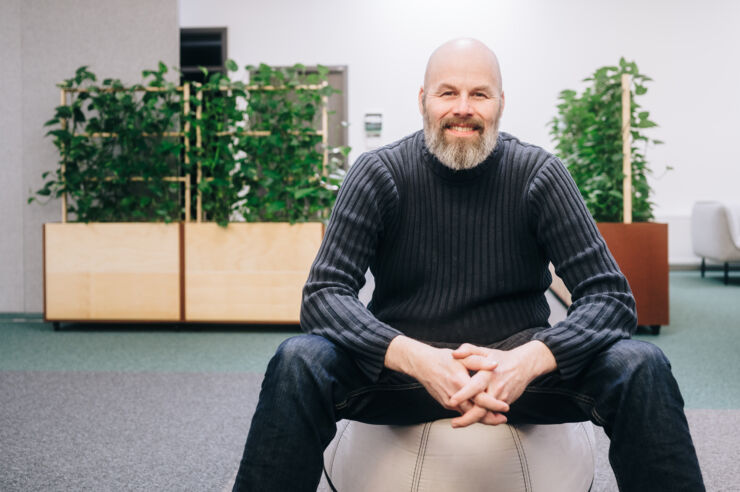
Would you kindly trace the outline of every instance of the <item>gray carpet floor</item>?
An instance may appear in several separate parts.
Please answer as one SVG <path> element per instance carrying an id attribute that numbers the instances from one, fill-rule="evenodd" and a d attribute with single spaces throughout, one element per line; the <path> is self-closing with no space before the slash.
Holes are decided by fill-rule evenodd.
<path id="1" fill-rule="evenodd" d="M 7 371 L 0 373 L 0 491 L 222 491 L 228 489 L 236 470 L 251 417 L 255 409 L 261 376 L 250 374 L 51 372 Z M 740 410 L 687 410 L 707 486 L 710 491 L 740 491 L 740 472 L 735 461 L 740 454 Z M 617 491 L 616 485 L 607 461 L 608 440 L 597 427 L 597 463 L 595 491 Z M 323 483 L 319 490 L 329 491 Z"/>
<path id="2" fill-rule="evenodd" d="M 70 327 L 59 333 L 36 317 L 0 315 L 0 492 L 51 491 L 220 491 L 230 489 L 257 400 L 263 369 L 278 343 L 295 332 L 275 329 L 183 330 L 143 327 Z M 671 273 L 671 324 L 657 337 L 645 337 L 662 347 L 670 357 L 687 403 L 687 413 L 708 491 L 740 491 L 740 467 L 735 463 L 740 455 L 740 364 L 736 355 L 740 350 L 739 305 L 740 281 L 726 287 L 712 279 L 700 280 L 697 273 Z M 595 492 L 617 491 L 607 458 L 608 440 L 598 427 Z M 553 319 L 565 313 L 553 304 Z"/>

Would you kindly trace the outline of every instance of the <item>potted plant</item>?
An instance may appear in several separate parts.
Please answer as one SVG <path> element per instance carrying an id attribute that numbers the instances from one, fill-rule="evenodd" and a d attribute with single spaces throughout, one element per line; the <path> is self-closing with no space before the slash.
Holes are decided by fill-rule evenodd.
<path id="1" fill-rule="evenodd" d="M 259 78 L 251 87 L 220 74 L 209 74 L 204 85 L 178 87 L 164 79 L 168 68 L 160 63 L 158 70 L 142 72 L 148 82 L 130 87 L 110 78 L 95 86 L 96 76 L 83 67 L 62 84 L 62 103 L 48 123 L 61 159 L 56 172 L 45 173 L 46 182 L 36 196 L 62 198 L 62 224 L 45 224 L 44 252 L 45 316 L 48 321 L 173 321 L 298 322 L 300 291 L 321 239 L 323 225 L 319 220 L 327 216 L 342 177 L 337 158 L 325 149 L 326 127 L 317 132 L 312 125 L 316 114 L 322 114 L 323 99 L 332 89 L 318 75 L 302 78 L 301 65 L 277 72 L 266 65 L 259 68 L 272 85 Z M 271 221 L 267 224 L 228 224 L 243 221 Z M 236 71 L 236 63 L 228 61 L 229 71 Z"/>
<path id="2" fill-rule="evenodd" d="M 327 218 L 343 175 L 340 155 L 346 155 L 349 149 L 328 149 L 325 100 L 334 90 L 324 82 L 329 71 L 320 66 L 318 74 L 304 74 L 302 65 L 276 69 L 262 63 L 259 67 L 246 67 L 252 75 L 248 86 L 220 74 L 210 74 L 200 93 L 222 95 L 195 101 L 200 114 L 190 121 L 198 131 L 198 143 L 190 160 L 195 166 L 190 170 L 198 176 L 198 221 L 185 225 L 185 291 L 186 319 L 193 321 L 250 321 L 282 323 L 298 323 L 302 288 L 323 236 L 323 220 Z"/>
<path id="3" fill-rule="evenodd" d="M 105 79 L 98 86 L 96 76 L 85 67 L 79 68 L 73 77 L 61 83 L 61 104 L 56 108 L 54 118 L 47 122 L 59 153 L 57 171 L 44 173 L 45 185 L 28 202 L 45 197 L 62 198 L 62 223 L 44 224 L 44 311 L 47 321 L 88 320 L 107 321 L 120 320 L 175 321 L 180 319 L 179 255 L 178 224 L 183 210 L 179 200 L 185 179 L 180 173 L 178 162 L 183 139 L 168 133 L 176 126 L 181 109 L 181 99 L 174 84 L 165 81 L 166 67 L 161 63 L 157 71 L 144 71 L 145 83 L 126 88 L 119 80 Z M 74 217 L 74 223 L 67 222 L 68 216 Z"/>
<path id="4" fill-rule="evenodd" d="M 661 325 L 669 324 L 668 299 L 668 225 L 653 222 L 651 191 L 647 178 L 651 172 L 644 152 L 648 145 L 663 143 L 646 135 L 645 130 L 657 126 L 650 118 L 650 114 L 633 100 L 647 92 L 646 83 L 652 79 L 639 72 L 637 65 L 622 58 L 617 66 L 603 66 L 583 81 L 589 83 L 580 94 L 572 90 L 562 91 L 559 96 L 558 113 L 550 123 L 550 133 L 556 144 L 556 150 L 573 177 L 610 250 L 629 282 L 636 299 L 639 325 L 650 326 L 656 335 Z"/>

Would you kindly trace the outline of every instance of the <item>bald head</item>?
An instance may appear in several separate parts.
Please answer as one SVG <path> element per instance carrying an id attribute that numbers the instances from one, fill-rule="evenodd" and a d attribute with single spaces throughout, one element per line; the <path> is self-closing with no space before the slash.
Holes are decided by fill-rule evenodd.
<path id="1" fill-rule="evenodd" d="M 425 73 L 424 84 L 418 95 L 419 109 L 423 117 L 426 147 L 445 165 L 455 170 L 469 169 L 476 166 L 490 155 L 497 144 L 499 123 L 505 103 L 498 60 L 493 52 L 478 40 L 466 38 L 449 41 L 436 49 L 429 59 Z"/>
<path id="2" fill-rule="evenodd" d="M 496 87 L 500 93 L 502 89 L 502 79 L 498 60 L 494 52 L 480 41 L 472 38 L 460 38 L 446 42 L 435 50 L 429 58 L 426 68 L 424 80 L 424 90 L 428 91 L 430 85 L 438 79 L 440 75 L 452 72 L 457 73 L 463 77 L 472 71 L 487 72 L 495 81 Z"/>

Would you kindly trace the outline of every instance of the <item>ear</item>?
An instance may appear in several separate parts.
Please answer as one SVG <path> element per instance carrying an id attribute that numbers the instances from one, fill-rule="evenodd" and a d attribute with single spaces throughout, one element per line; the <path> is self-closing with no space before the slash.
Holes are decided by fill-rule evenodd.
<path id="1" fill-rule="evenodd" d="M 424 111 L 423 104 L 424 91 L 424 87 L 422 85 L 419 90 L 418 99 L 418 105 L 420 113 L 421 114 L 423 115 Z"/>
<path id="2" fill-rule="evenodd" d="M 502 90 L 500 97 L 501 101 L 500 102 L 499 116 L 501 115 L 504 109 L 505 105 L 505 95 L 503 91 Z"/>

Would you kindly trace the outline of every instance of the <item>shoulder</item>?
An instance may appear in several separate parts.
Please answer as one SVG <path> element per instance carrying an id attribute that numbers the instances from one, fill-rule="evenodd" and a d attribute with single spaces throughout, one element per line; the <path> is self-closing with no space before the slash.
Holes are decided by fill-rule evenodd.
<path id="1" fill-rule="evenodd" d="M 423 131 L 419 130 L 398 140 L 366 153 L 373 156 L 380 162 L 391 168 L 397 167 L 412 160 L 418 159 L 424 144 Z"/>
<path id="2" fill-rule="evenodd" d="M 523 177 L 530 186 L 536 181 L 547 180 L 554 175 L 563 176 L 570 176 L 566 168 L 557 156 L 539 146 L 522 141 L 507 133 L 501 132 L 499 141 L 503 148 L 503 156 L 502 161 L 516 173 Z"/>
<path id="3" fill-rule="evenodd" d="M 366 174 L 391 180 L 397 185 L 405 181 L 404 177 L 410 169 L 419 164 L 424 143 L 422 131 L 418 131 L 394 142 L 364 153 L 359 156 L 351 167 L 349 173 L 354 174 Z"/>
<path id="4" fill-rule="evenodd" d="M 362 153 L 354 162 L 350 168 L 341 188 L 359 188 L 362 193 L 385 197 L 392 202 L 397 202 L 399 195 L 398 186 L 403 180 L 404 170 L 408 168 L 410 162 L 418 158 L 423 141 L 423 132 L 416 132 L 399 140 L 376 149 Z"/>
<path id="5" fill-rule="evenodd" d="M 550 161 L 558 160 L 556 156 L 541 147 L 521 140 L 513 135 L 504 132 L 500 132 L 499 141 L 503 148 L 504 152 L 504 157 L 507 162 L 513 163 L 519 166 L 525 166 L 529 165 L 538 168 Z"/>

